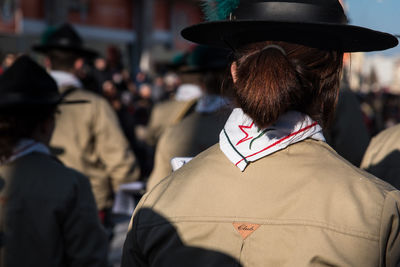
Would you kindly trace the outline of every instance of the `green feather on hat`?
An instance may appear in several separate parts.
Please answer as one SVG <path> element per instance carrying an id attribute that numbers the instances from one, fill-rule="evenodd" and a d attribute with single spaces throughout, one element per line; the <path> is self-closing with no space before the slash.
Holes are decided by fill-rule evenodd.
<path id="1" fill-rule="evenodd" d="M 234 10 L 238 7 L 240 0 L 204 0 L 201 5 L 203 11 L 205 15 L 206 20 L 209 21 L 225 20 L 233 10 Z"/>

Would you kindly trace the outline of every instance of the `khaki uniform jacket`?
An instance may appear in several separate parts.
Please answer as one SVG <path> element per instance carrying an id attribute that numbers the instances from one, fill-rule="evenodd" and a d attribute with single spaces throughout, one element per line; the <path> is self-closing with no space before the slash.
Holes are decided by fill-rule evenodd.
<path id="1" fill-rule="evenodd" d="M 0 166 L 0 175 L 5 182 L 5 187 L 1 192 L 1 231 L 5 232 L 4 245 L 1 250 L 1 261 L 0 266 L 11 267 L 38 267 L 64 267 L 68 266 L 79 267 L 92 267 L 107 266 L 107 236 L 100 223 L 94 199 L 88 179 L 74 170 L 67 168 L 55 159 L 42 153 L 35 152 L 4 165 Z"/>
<path id="2" fill-rule="evenodd" d="M 323 141 L 305 140 L 252 163 L 242 172 L 230 162 L 216 145 L 207 150 L 165 179 L 142 198 L 134 214 L 124 247 L 122 266 L 264 266 L 357 266 L 368 267 L 387 266 L 394 267 L 400 265 L 400 193 L 388 184 L 355 167 L 341 157 Z"/>
<path id="3" fill-rule="evenodd" d="M 218 142 L 219 138 L 219 134 L 223 127 L 231 111 L 225 110 L 220 110 L 212 113 L 201 113 L 195 112 L 189 115 L 178 124 L 167 129 L 162 135 L 156 148 L 154 168 L 147 183 L 147 190 L 151 189 L 165 177 L 169 175 L 172 171 L 170 160 L 175 157 L 193 157 L 210 147 Z"/>
<path id="4" fill-rule="evenodd" d="M 361 167 L 369 172 L 393 185 L 400 190 L 400 124 L 387 129 L 383 131 L 373 138 L 370 143 L 361 163 Z"/>
<path id="5" fill-rule="evenodd" d="M 191 110 L 197 100 L 184 101 L 169 100 L 161 102 L 154 106 L 151 114 L 149 123 L 147 128 L 146 137 L 146 142 L 150 145 L 155 146 L 163 132 L 170 126 L 179 123 Z"/>
<path id="6" fill-rule="evenodd" d="M 64 164 L 85 174 L 90 180 L 98 209 L 101 210 L 112 206 L 111 196 L 113 192 L 117 191 L 119 186 L 123 183 L 127 183 L 135 180 L 139 178 L 140 173 L 138 165 L 134 155 L 123 133 L 115 113 L 105 99 L 90 92 L 79 89 L 67 96 L 66 100 L 88 100 L 90 103 L 72 106 L 68 105 L 59 106 L 61 113 L 56 118 L 56 127 L 50 143 L 51 149 Z M 68 89 L 66 88 L 61 88 L 61 93 Z"/>

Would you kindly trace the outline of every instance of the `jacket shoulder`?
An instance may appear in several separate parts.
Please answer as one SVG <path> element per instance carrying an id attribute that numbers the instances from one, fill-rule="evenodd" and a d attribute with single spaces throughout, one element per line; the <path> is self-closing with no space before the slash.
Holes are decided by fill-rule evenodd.
<path id="1" fill-rule="evenodd" d="M 375 146 L 376 148 L 379 146 L 385 145 L 389 145 L 398 148 L 400 147 L 400 143 L 398 141 L 400 138 L 400 124 L 397 125 L 384 130 L 371 139 L 370 147 L 371 146 Z"/>
<path id="2" fill-rule="evenodd" d="M 75 90 L 65 97 L 69 100 L 73 99 L 76 100 L 76 99 L 83 100 L 88 100 L 96 102 L 107 102 L 105 98 L 102 96 L 90 91 L 83 88 L 74 88 Z"/>
<path id="3" fill-rule="evenodd" d="M 361 163 L 361 168 L 362 168 L 399 188 L 400 185 L 398 177 L 400 170 L 398 163 L 400 159 L 400 141 L 399 143 L 400 135 L 400 123 L 399 125 L 391 127 L 383 131 L 373 138 L 367 149 L 365 154 Z"/>
<path id="4" fill-rule="evenodd" d="M 296 148 L 298 152 L 293 153 L 301 153 L 305 150 L 309 153 L 315 165 L 313 169 L 318 174 L 325 175 L 326 179 L 323 181 L 331 183 L 334 185 L 343 185 L 344 187 L 351 186 L 358 186 L 362 188 L 365 186 L 369 188 L 368 190 L 375 190 L 384 194 L 389 191 L 395 190 L 395 188 L 389 184 L 364 170 L 355 166 L 341 156 L 325 142 L 308 140 Z M 306 159 L 300 159 L 300 165 Z M 339 178 L 340 183 L 337 183 Z"/>
<path id="5" fill-rule="evenodd" d="M 51 181 L 52 184 L 57 184 L 58 182 L 60 188 L 64 186 L 72 185 L 76 183 L 78 184 L 87 183 L 89 186 L 88 178 L 81 173 L 74 169 L 67 167 L 60 161 L 58 159 L 51 156 L 40 153 L 32 153 L 15 161 L 9 168 L 16 170 L 16 174 L 21 175 L 27 177 L 34 177 L 34 179 L 41 179 L 44 181 Z"/>
<path id="6" fill-rule="evenodd" d="M 219 148 L 219 144 L 215 144 L 209 148 L 199 154 L 179 169 L 175 171 L 168 176 L 163 179 L 155 186 L 145 195 L 144 200 L 145 205 L 154 205 L 160 198 L 158 197 L 164 194 L 169 194 L 165 191 L 168 191 L 170 186 L 174 187 L 183 185 L 184 181 L 191 178 L 193 173 L 201 174 L 205 168 L 203 167 L 210 163 L 214 163 L 217 165 L 221 166 L 221 160 L 225 167 L 230 167 L 230 163 L 224 156 Z"/>

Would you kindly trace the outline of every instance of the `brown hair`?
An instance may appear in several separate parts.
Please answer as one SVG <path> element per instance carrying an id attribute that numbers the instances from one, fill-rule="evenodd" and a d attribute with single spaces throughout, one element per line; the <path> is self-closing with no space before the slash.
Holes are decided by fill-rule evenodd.
<path id="1" fill-rule="evenodd" d="M 295 110 L 305 113 L 323 126 L 328 126 L 333 117 L 337 98 L 343 61 L 343 52 L 323 50 L 284 42 L 268 42 L 251 44 L 236 51 L 236 61 L 237 66 L 235 78 L 234 90 L 235 98 L 241 108 L 254 120 L 258 127 L 263 128 L 274 123 L 280 115 L 289 110 Z M 280 46 L 284 51 L 274 48 L 264 48 L 272 44 Z"/>
<path id="2" fill-rule="evenodd" d="M 49 118 L 54 114 L 56 110 L 56 106 L 53 105 L 49 106 L 44 105 L 40 107 L 28 107 L 16 109 L 4 109 L 0 110 L 0 162 L 7 160 L 11 156 L 14 148 L 20 139 L 24 138 L 31 138 L 36 128 L 39 124 L 43 122 Z"/>
<path id="3" fill-rule="evenodd" d="M 74 69 L 74 66 L 75 62 L 79 57 L 76 53 L 68 51 L 58 50 L 55 49 L 50 51 L 47 55 L 50 60 L 51 64 L 51 69 L 54 70 L 58 70 L 65 71 L 69 72 Z"/>

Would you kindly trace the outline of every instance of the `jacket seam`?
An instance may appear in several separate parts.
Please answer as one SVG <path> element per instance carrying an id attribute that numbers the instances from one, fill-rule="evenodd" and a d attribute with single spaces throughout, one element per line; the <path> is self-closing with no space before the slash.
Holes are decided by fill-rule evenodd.
<path id="1" fill-rule="evenodd" d="M 320 222 L 293 220 L 294 221 L 286 220 L 282 221 L 274 220 L 265 220 L 262 222 L 258 222 L 259 224 L 264 225 L 268 225 L 273 226 L 277 225 L 298 226 L 306 226 L 315 227 L 332 231 L 343 234 L 365 239 L 377 242 L 381 239 L 378 236 L 364 232 L 349 230 L 340 229 L 340 228 Z M 239 218 L 241 219 L 236 218 L 220 220 L 200 220 L 202 221 L 197 220 L 192 217 L 194 219 L 181 219 L 182 217 L 177 218 L 168 218 L 168 222 L 162 221 L 156 221 L 150 224 L 143 225 L 137 225 L 137 229 L 152 228 L 150 227 L 160 226 L 166 224 L 173 223 L 177 224 L 178 223 L 192 222 L 201 223 L 231 223 L 237 221 L 242 221 L 247 218 Z M 251 222 L 255 222 L 253 217 Z"/>
<path id="2" fill-rule="evenodd" d="M 172 179 L 168 177 L 171 175 L 169 175 L 165 177 L 154 186 L 151 188 L 150 192 L 147 193 L 147 197 L 146 198 L 143 202 L 143 206 L 146 202 L 146 201 L 150 195 L 151 195 L 153 191 L 155 191 L 157 187 L 161 187 L 161 185 L 159 184 L 166 183 L 167 183 L 163 189 L 162 191 L 163 193 L 158 195 L 156 199 L 154 201 L 152 205 L 151 203 L 151 208 L 155 208 L 154 207 L 163 196 L 168 189 L 171 184 L 172 180 Z"/>
<path id="3" fill-rule="evenodd" d="M 382 223 L 383 214 L 384 210 L 385 204 L 387 201 L 388 197 L 391 197 L 391 192 L 393 192 L 394 191 L 390 191 L 385 194 L 385 198 L 382 205 L 381 210 L 379 221 L 380 223 L 379 228 L 379 232 L 381 236 L 383 224 Z M 380 252 L 379 254 L 379 262 L 385 262 L 387 261 L 383 258 L 381 257 L 383 256 Z M 379 248 L 383 247 L 382 246 L 382 241 L 383 240 L 379 239 Z"/>
<path id="4" fill-rule="evenodd" d="M 382 220 L 384 208 L 385 203 L 386 203 L 387 196 L 385 193 L 385 198 L 382 206 L 381 209 L 379 221 L 380 223 L 379 228 L 379 232 L 381 235 L 382 227 Z M 379 262 L 382 263 L 383 261 L 382 256 L 381 249 L 379 252 Z M 383 240 L 379 239 L 378 246 L 379 244 L 379 248 L 383 247 L 382 246 L 381 241 Z"/>

